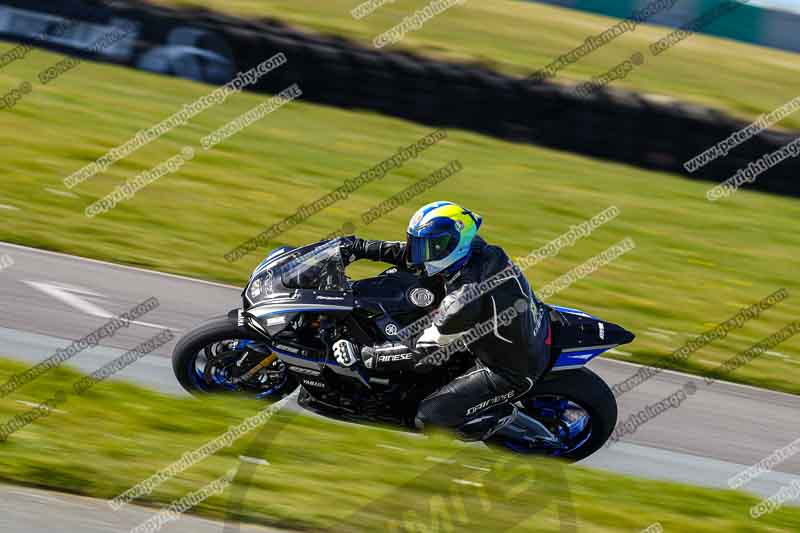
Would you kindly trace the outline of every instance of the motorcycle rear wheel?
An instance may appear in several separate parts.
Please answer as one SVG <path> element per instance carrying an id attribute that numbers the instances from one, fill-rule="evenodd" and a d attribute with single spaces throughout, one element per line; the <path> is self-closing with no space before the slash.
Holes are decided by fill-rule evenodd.
<path id="1" fill-rule="evenodd" d="M 509 442 L 498 442 L 519 453 L 537 453 L 561 458 L 573 462 L 586 458 L 600 449 L 611 435 L 616 425 L 618 412 L 616 400 L 610 388 L 600 377 L 586 367 L 573 370 L 552 372 L 536 385 L 530 395 L 520 402 L 522 411 L 541 422 L 562 440 L 563 446 L 559 449 L 524 449 Z"/>

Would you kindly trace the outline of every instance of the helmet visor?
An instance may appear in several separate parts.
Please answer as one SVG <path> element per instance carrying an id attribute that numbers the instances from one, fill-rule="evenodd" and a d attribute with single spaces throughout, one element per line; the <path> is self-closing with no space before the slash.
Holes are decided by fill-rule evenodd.
<path id="1" fill-rule="evenodd" d="M 410 263 L 416 265 L 421 265 L 427 262 L 440 260 L 448 256 L 456 247 L 459 241 L 459 235 L 448 232 L 443 232 L 432 235 L 418 236 L 408 235 L 407 242 Z"/>

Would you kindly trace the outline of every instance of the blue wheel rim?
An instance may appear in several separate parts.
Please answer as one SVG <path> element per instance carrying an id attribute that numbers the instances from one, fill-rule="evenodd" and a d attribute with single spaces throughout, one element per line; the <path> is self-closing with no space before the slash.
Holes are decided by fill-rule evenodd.
<path id="1" fill-rule="evenodd" d="M 542 422 L 550 429 L 555 430 L 552 426 L 556 426 L 556 435 L 564 446 L 555 449 L 542 447 L 538 448 L 530 448 L 508 440 L 502 441 L 502 445 L 515 452 L 527 454 L 543 454 L 557 457 L 570 454 L 585 445 L 592 435 L 591 413 L 576 402 L 563 397 L 549 396 L 535 397 L 523 401 L 524 412 Z M 571 421 L 565 418 L 566 413 L 575 413 L 581 411 L 583 415 Z"/>
<path id="2" fill-rule="evenodd" d="M 198 364 L 200 357 L 204 357 L 206 360 L 205 364 L 208 364 L 208 358 L 206 354 L 206 349 L 210 346 L 205 346 L 197 351 L 197 353 L 187 361 L 187 372 L 193 384 L 198 390 L 208 393 L 215 392 L 215 387 L 208 384 L 205 377 L 205 367 Z M 262 399 L 279 394 L 285 387 L 289 380 L 288 372 L 286 373 L 280 383 L 254 394 L 255 399 Z M 226 376 L 222 375 L 219 368 L 213 368 L 211 378 L 217 387 L 221 387 L 232 392 L 240 390 L 237 386 L 226 381 Z M 237 351 L 254 342 L 249 340 L 239 340 L 231 351 Z M 217 341 L 212 344 L 218 344 L 225 341 Z"/>

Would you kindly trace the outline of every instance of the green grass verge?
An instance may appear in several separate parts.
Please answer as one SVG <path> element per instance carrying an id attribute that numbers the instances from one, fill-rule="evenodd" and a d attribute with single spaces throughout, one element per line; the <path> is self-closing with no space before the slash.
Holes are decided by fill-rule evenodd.
<path id="1" fill-rule="evenodd" d="M 450 9 L 425 24 L 420 30 L 408 34 L 395 47 L 434 57 L 479 62 L 499 71 L 515 75 L 526 76 L 583 43 L 588 36 L 598 34 L 617 23 L 616 19 L 531 2 L 503 0 L 481 0 Z M 702 35 L 695 35 L 655 58 L 647 56 L 647 65 L 639 68 L 625 80 L 614 82 L 615 86 L 687 100 L 725 110 L 740 117 L 753 117 L 776 108 L 798 95 L 796 86 L 785 81 L 800 78 L 800 67 L 795 54 Z M 350 13 L 360 0 L 162 0 L 158 2 L 173 5 L 199 5 L 251 18 L 274 17 L 296 26 L 320 32 L 346 36 L 370 46 L 374 37 L 399 23 L 416 10 L 428 4 L 430 0 L 406 0 L 387 4 L 366 18 L 355 20 Z M 643 25 L 561 71 L 558 79 L 565 82 L 589 79 L 607 71 L 637 51 L 646 52 L 649 45 L 674 30 L 664 27 Z M 800 114 L 794 114 L 780 125 L 800 129 Z"/>
<path id="2" fill-rule="evenodd" d="M 455 530 L 502 531 L 517 525 L 516 531 L 559 531 L 559 505 L 565 519 L 576 519 L 578 531 L 638 531 L 657 521 L 668 531 L 717 532 L 796 531 L 800 524 L 800 509 L 787 507 L 754 522 L 747 511 L 759 500 L 741 493 L 703 489 L 673 483 L 655 482 L 458 444 L 445 434 L 423 440 L 380 429 L 334 423 L 280 412 L 259 428 L 165 482 L 137 502 L 155 506 L 165 505 L 213 481 L 238 464 L 239 455 L 268 460 L 269 465 L 253 466 L 246 476 L 244 470 L 228 490 L 201 503 L 193 512 L 216 518 L 224 517 L 231 496 L 246 495 L 236 515 L 243 520 L 290 528 L 347 531 L 392 530 L 391 521 L 409 521 L 429 526 L 441 519 L 439 531 L 448 531 L 446 514 Z M 82 396 L 71 395 L 71 386 L 81 375 L 67 368 L 58 368 L 0 401 L 0 419 L 5 422 L 63 389 L 68 399 L 53 413 L 26 426 L 0 444 L 0 480 L 110 499 L 226 432 L 229 428 L 266 407 L 264 403 L 234 398 L 180 399 L 121 382 L 103 382 Z M 28 367 L 0 358 L 0 382 Z M 572 499 L 574 511 L 568 512 L 567 499 Z"/>
<path id="3" fill-rule="evenodd" d="M 381 180 L 367 185 L 280 236 L 274 246 L 314 242 L 352 220 L 362 238 L 402 239 L 408 219 L 420 204 L 444 198 L 466 205 L 485 216 L 481 234 L 513 256 L 525 255 L 613 204 L 621 208 L 620 217 L 526 273 L 536 288 L 543 286 L 629 235 L 637 249 L 553 297 L 552 302 L 578 307 L 626 327 L 639 335 L 623 360 L 656 364 L 684 342 L 783 286 L 790 291 L 789 299 L 690 357 L 681 368 L 692 373 L 705 372 L 800 316 L 797 298 L 800 238 L 796 230 L 800 209 L 797 200 L 742 190 L 732 197 L 713 204 L 703 196 L 711 184 L 524 145 L 518 145 L 454 130 L 445 139 Z M 395 119 L 297 102 L 290 103 L 207 153 L 200 153 L 177 173 L 159 179 L 107 214 L 88 220 L 83 208 L 134 176 L 177 154 L 183 145 L 199 146 L 199 139 L 265 100 L 263 95 L 241 94 L 195 118 L 191 123 L 159 139 L 73 190 L 75 198 L 55 194 L 47 189 L 64 190 L 61 179 L 211 90 L 209 86 L 86 62 L 46 87 L 38 86 L 12 110 L 3 111 L 0 203 L 20 208 L 1 211 L 0 240 L 241 285 L 268 249 L 262 249 L 235 263 L 225 261 L 223 254 L 388 156 L 430 132 L 430 128 Z M 800 341 L 793 337 L 778 348 L 789 358 L 764 355 L 726 378 L 794 393 L 800 392 Z M 366 227 L 359 215 L 454 159 L 460 159 L 464 170 Z M 60 59 L 54 54 L 38 52 L 0 71 L 0 87 L 16 86 Z M 351 270 L 357 278 L 379 269 L 362 262 Z M 650 327 L 673 331 L 675 335 L 649 331 Z"/>

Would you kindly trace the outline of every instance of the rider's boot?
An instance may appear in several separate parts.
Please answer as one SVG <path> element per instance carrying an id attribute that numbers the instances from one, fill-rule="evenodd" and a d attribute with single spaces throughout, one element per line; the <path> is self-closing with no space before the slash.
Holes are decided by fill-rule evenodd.
<path id="1" fill-rule="evenodd" d="M 490 440 L 501 440 L 527 448 L 539 447 L 549 441 L 556 442 L 555 437 L 548 429 L 535 419 L 525 414 L 512 404 L 504 404 L 490 409 L 467 421 L 457 429 L 460 438 L 465 441 Z"/>

